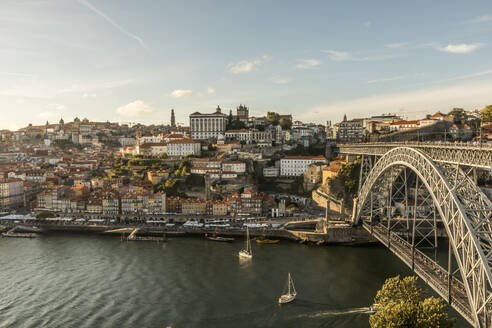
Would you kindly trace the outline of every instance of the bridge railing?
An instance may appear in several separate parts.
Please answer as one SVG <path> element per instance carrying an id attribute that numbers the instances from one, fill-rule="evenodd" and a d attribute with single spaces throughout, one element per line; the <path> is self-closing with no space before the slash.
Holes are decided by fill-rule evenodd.
<path id="1" fill-rule="evenodd" d="M 473 315 L 468 303 L 465 287 L 462 282 L 452 276 L 450 291 L 448 283 L 449 277 L 448 272 L 427 255 L 421 251 L 415 248 L 413 250 L 411 244 L 392 231 L 388 235 L 388 230 L 384 225 L 380 224 L 371 225 L 363 221 L 363 227 L 387 247 L 405 263 L 427 283 L 442 297 L 449 302 L 451 306 L 471 323 L 474 324 Z M 451 290 L 451 298 L 449 293 Z"/>

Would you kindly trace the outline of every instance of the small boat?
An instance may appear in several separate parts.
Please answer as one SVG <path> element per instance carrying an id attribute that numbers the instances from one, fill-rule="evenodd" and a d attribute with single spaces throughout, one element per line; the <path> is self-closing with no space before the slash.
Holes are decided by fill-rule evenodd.
<path id="1" fill-rule="evenodd" d="M 249 230 L 247 227 L 246 234 L 246 248 L 240 251 L 239 252 L 239 257 L 243 259 L 252 259 L 252 252 L 250 240 L 249 235 Z"/>
<path id="2" fill-rule="evenodd" d="M 208 240 L 222 242 L 231 242 L 235 240 L 235 238 L 229 237 L 224 237 L 216 235 L 212 236 L 206 235 L 206 237 Z"/>
<path id="3" fill-rule="evenodd" d="M 292 278 L 290 272 L 288 275 L 288 280 L 287 285 L 288 285 L 287 289 L 288 289 L 286 294 L 281 295 L 278 300 L 278 303 L 281 304 L 286 304 L 291 302 L 295 300 L 296 296 L 296 292 Z"/>
<path id="4" fill-rule="evenodd" d="M 380 309 L 381 311 L 381 307 L 380 304 L 376 303 L 369 307 L 369 308 L 367 312 L 370 314 L 373 314 L 379 311 Z"/>
<path id="5" fill-rule="evenodd" d="M 265 239 L 256 239 L 256 243 L 261 244 L 275 244 L 279 243 L 280 240 L 276 239 L 269 239 L 263 238 Z"/>

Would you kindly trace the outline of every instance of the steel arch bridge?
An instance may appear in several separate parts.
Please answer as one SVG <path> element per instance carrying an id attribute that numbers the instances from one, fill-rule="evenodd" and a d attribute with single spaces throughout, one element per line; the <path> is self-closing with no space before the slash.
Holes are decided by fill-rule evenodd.
<path id="1" fill-rule="evenodd" d="M 409 266 L 471 324 L 476 327 L 492 327 L 492 204 L 476 184 L 477 167 L 492 169 L 492 150 L 484 153 L 481 148 L 477 158 L 470 157 L 470 149 L 466 149 L 467 154 L 463 155 L 459 149 L 447 148 L 443 152 L 455 154 L 447 160 L 443 153 L 437 154 L 438 149 L 432 149 L 430 154 L 427 149 L 399 144 L 386 144 L 385 148 L 362 145 L 340 146 L 340 153 L 361 154 L 361 175 L 358 195 L 353 215 L 354 224 L 360 224 Z M 437 260 L 437 249 L 438 237 L 446 235 L 449 240 L 447 269 Z M 466 158 L 461 166 L 457 161 L 459 157 Z"/>

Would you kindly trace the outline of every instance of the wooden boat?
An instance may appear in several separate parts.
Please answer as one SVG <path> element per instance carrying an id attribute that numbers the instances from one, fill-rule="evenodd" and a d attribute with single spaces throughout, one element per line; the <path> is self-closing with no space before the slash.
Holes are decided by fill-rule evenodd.
<path id="1" fill-rule="evenodd" d="M 251 246 L 249 235 L 249 230 L 247 227 L 246 234 L 246 248 L 240 251 L 239 252 L 239 257 L 243 259 L 252 259 L 253 256 Z"/>
<path id="2" fill-rule="evenodd" d="M 235 238 L 229 237 L 224 237 L 216 235 L 212 236 L 206 235 L 205 237 L 209 240 L 213 241 L 222 242 L 231 242 L 235 240 Z"/>
<path id="3" fill-rule="evenodd" d="M 256 239 L 256 243 L 261 244 L 275 244 L 279 243 L 280 240 L 276 239 L 268 239 L 264 238 L 266 239 Z"/>
<path id="4" fill-rule="evenodd" d="M 278 303 L 281 304 L 286 304 L 291 302 L 295 300 L 296 296 L 296 292 L 292 278 L 290 272 L 288 275 L 287 289 L 287 293 L 280 296 L 278 300 Z"/>

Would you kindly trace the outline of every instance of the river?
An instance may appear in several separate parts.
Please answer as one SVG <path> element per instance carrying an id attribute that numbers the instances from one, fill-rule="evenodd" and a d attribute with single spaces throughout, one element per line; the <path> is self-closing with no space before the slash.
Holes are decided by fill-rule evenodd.
<path id="1" fill-rule="evenodd" d="M 410 270 L 386 249 L 379 247 L 308 246 L 285 241 L 275 245 L 253 245 L 254 258 L 251 262 L 241 263 L 236 255 L 243 245 L 242 239 L 232 243 L 218 243 L 196 238 L 171 238 L 167 243 L 145 242 L 122 242 L 116 237 L 69 234 L 48 234 L 36 239 L 22 239 L 6 238 L 0 239 L 0 328 L 25 328 L 56 327 L 72 328 L 98 327 L 146 327 L 150 328 L 231 327 L 337 327 L 342 328 L 369 327 L 367 309 L 385 279 L 397 275 L 410 275 Z M 288 271 L 292 274 L 298 295 L 294 303 L 281 306 L 277 305 L 277 298 L 285 288 Z M 457 327 L 469 326 L 460 318 Z"/>

